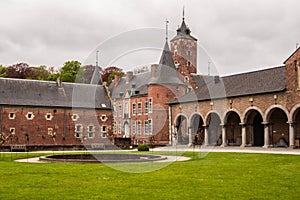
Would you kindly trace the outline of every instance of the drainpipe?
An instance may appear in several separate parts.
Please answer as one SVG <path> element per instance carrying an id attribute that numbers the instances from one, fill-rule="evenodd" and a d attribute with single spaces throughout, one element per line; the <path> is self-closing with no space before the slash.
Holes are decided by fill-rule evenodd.
<path id="1" fill-rule="evenodd" d="M 169 125 L 169 144 L 172 145 L 172 114 L 171 107 L 169 104 L 169 110 L 168 108 L 169 114 L 169 123 L 168 121 Z"/>

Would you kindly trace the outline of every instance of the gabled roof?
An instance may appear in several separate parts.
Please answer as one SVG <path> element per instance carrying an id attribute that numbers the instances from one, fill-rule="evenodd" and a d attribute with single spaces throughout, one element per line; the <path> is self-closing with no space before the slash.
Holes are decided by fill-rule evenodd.
<path id="1" fill-rule="evenodd" d="M 182 97 L 177 100 L 169 103 L 171 104 L 185 102 L 202 101 L 221 98 L 237 97 L 240 96 L 251 95 L 267 93 L 284 91 L 286 87 L 285 77 L 286 78 L 285 66 L 280 66 L 280 67 L 245 73 L 222 77 L 215 76 L 211 76 L 195 75 L 193 77 L 198 88 Z"/>
<path id="2" fill-rule="evenodd" d="M 168 84 L 174 84 L 183 85 L 184 83 L 179 79 L 177 70 L 172 57 L 172 52 L 171 52 L 167 41 L 166 40 L 164 47 L 156 73 L 155 77 L 151 78 L 150 84 L 161 84 L 159 85 Z"/>
<path id="3" fill-rule="evenodd" d="M 60 88 L 56 82 L 45 81 L 29 80 L 20 79 L 0 78 L 0 105 L 30 106 L 53 107 L 63 107 L 86 108 L 107 109 L 111 109 L 111 104 L 105 90 L 103 86 L 99 85 L 82 84 L 66 83 L 62 83 Z"/>
<path id="4" fill-rule="evenodd" d="M 287 58 L 284 62 L 285 65 L 287 61 L 293 56 L 294 56 L 295 53 L 299 51 L 300 51 L 300 47 L 299 47 Z"/>

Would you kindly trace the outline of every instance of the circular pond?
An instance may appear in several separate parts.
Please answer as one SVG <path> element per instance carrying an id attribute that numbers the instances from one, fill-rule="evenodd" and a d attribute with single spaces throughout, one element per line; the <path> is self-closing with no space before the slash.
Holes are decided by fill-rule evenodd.
<path id="1" fill-rule="evenodd" d="M 89 163 L 113 163 L 132 162 L 150 162 L 164 160 L 168 158 L 163 156 L 157 155 L 151 155 L 131 154 L 63 154 L 61 155 L 57 155 L 43 156 L 39 158 L 40 161 L 53 162 L 68 162 Z"/>

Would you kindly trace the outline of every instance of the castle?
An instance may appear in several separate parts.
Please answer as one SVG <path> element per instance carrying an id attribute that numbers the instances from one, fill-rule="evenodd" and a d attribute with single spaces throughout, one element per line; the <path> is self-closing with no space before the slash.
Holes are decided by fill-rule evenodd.
<path id="1" fill-rule="evenodd" d="M 183 18 L 176 35 L 170 42 L 166 41 L 158 64 L 153 64 L 149 72 L 138 74 L 128 71 L 124 77 L 115 76 L 114 80 L 108 88 L 94 84 L 89 85 L 10 79 L 0 78 L 0 130 L 3 148 L 18 145 L 25 145 L 31 149 L 64 148 L 78 148 L 83 146 L 93 148 L 99 148 L 110 144 L 115 138 L 130 138 L 133 145 L 143 144 L 164 145 L 201 145 L 208 146 L 212 145 L 245 147 L 250 146 L 267 147 L 299 147 L 300 133 L 300 99 L 299 95 L 300 83 L 300 51 L 299 47 L 281 66 L 262 70 L 222 77 L 201 75 L 197 74 L 197 39 L 191 35 L 191 31 Z"/>

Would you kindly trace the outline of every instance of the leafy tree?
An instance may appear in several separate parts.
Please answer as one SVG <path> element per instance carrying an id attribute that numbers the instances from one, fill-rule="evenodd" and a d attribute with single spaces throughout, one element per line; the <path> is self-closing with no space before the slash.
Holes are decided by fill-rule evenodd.
<path id="1" fill-rule="evenodd" d="M 30 73 L 31 73 L 31 69 L 28 64 L 24 63 L 20 63 L 7 67 L 6 71 L 8 79 L 9 78 L 14 78 L 27 79 L 25 78 L 29 77 Z"/>
<path id="2" fill-rule="evenodd" d="M 107 82 L 109 85 L 114 78 L 114 75 L 117 74 L 120 76 L 123 76 L 124 74 L 123 69 L 119 68 L 115 66 L 112 66 L 108 67 L 101 71 L 101 77 L 103 82 Z"/>
<path id="3" fill-rule="evenodd" d="M 47 79 L 49 81 L 56 81 L 59 76 L 60 76 L 59 73 L 53 73 L 49 74 L 49 75 Z"/>
<path id="4" fill-rule="evenodd" d="M 7 77 L 6 68 L 7 70 L 7 68 L 1 65 L 0 66 L 0 77 L 5 77 L 3 78 Z"/>
<path id="5" fill-rule="evenodd" d="M 29 77 L 27 77 L 28 79 L 41 80 L 48 80 L 48 78 L 50 74 L 50 72 L 48 71 L 46 66 L 43 65 L 39 67 L 31 67 L 31 69 Z"/>
<path id="6" fill-rule="evenodd" d="M 61 77 L 63 82 L 75 82 L 76 77 L 79 71 L 82 70 L 81 67 L 81 63 L 78 61 L 66 61 L 63 66 L 60 70 Z"/>

